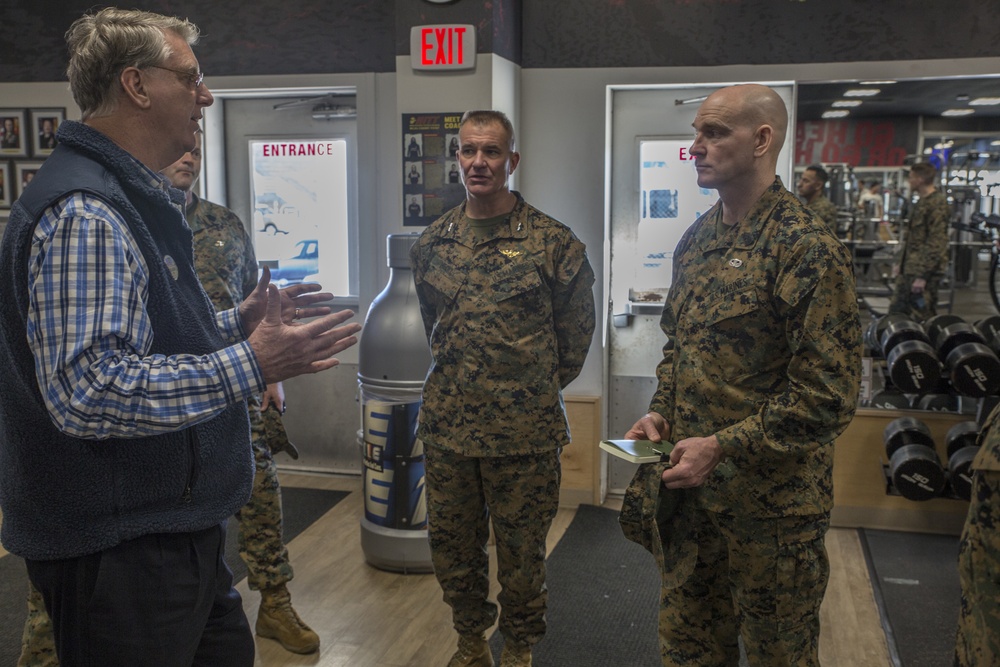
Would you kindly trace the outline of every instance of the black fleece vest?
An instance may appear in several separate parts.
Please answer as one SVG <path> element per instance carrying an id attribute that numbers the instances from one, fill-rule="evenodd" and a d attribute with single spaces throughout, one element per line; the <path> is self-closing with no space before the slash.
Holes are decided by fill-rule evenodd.
<path id="1" fill-rule="evenodd" d="M 226 346 L 215 326 L 214 311 L 194 272 L 191 233 L 173 202 L 183 202 L 182 193 L 153 188 L 132 158 L 104 135 L 80 123 L 65 122 L 58 131 L 59 144 L 13 208 L 0 250 L 0 363 L 7 369 L 0 394 L 0 507 L 3 513 L 1 539 L 6 550 L 28 559 L 47 560 L 87 555 L 145 534 L 187 532 L 215 525 L 246 504 L 254 475 L 245 399 L 234 399 L 230 407 L 205 422 L 171 433 L 139 438 L 81 439 L 62 434 L 51 422 L 37 384 L 33 357 L 26 341 L 28 261 L 31 235 L 43 211 L 71 192 L 86 192 L 104 201 L 124 217 L 149 270 L 149 291 L 145 303 L 155 337 L 147 356 L 185 354 L 204 355 Z"/>

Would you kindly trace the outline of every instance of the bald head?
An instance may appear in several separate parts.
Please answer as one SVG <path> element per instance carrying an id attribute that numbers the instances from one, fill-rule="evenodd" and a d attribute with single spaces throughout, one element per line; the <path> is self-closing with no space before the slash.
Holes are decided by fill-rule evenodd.
<path id="1" fill-rule="evenodd" d="M 773 136 L 772 145 L 775 161 L 784 143 L 788 126 L 788 112 L 783 100 L 774 90 L 759 84 L 742 84 L 721 89 L 710 95 L 705 104 L 717 97 L 716 102 L 731 107 L 734 121 L 743 124 L 754 131 L 765 125 L 770 126 Z"/>

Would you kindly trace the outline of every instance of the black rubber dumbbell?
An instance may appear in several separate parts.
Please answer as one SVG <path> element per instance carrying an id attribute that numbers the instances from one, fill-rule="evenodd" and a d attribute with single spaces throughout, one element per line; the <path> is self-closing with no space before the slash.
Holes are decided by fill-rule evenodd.
<path id="1" fill-rule="evenodd" d="M 989 347 L 979 330 L 973 325 L 963 322 L 957 322 L 941 327 L 935 327 L 932 342 L 940 360 L 944 363 L 947 375 L 955 390 L 967 396 L 980 397 L 995 393 L 1000 387 L 1000 357 Z"/>
<path id="2" fill-rule="evenodd" d="M 863 335 L 863 344 L 870 350 L 880 356 L 882 351 L 881 344 L 881 337 L 887 327 L 894 322 L 908 320 L 908 316 L 897 313 L 891 313 L 872 320 Z"/>
<path id="3" fill-rule="evenodd" d="M 951 487 L 956 496 L 966 500 L 971 498 L 972 483 L 971 478 L 971 465 L 973 460 L 978 452 L 978 438 L 980 430 L 979 424 L 975 421 L 967 421 L 956 424 L 950 428 L 946 435 L 946 443 L 948 458 L 948 470 Z"/>
<path id="4" fill-rule="evenodd" d="M 923 325 L 929 339 L 933 341 L 937 335 L 939 330 L 949 325 L 960 323 L 965 323 L 965 320 L 959 316 L 951 314 L 940 314 L 923 321 Z"/>
<path id="5" fill-rule="evenodd" d="M 976 328 L 981 332 L 987 344 L 1000 334 L 1000 315 L 994 315 L 978 320 L 975 324 Z"/>
<path id="6" fill-rule="evenodd" d="M 910 320 L 900 320 L 892 322 L 885 327 L 880 339 L 880 346 L 885 359 L 888 375 L 894 386 L 904 393 L 921 393 L 929 390 L 937 384 L 940 378 L 941 368 L 937 355 L 928 340 L 923 328 L 917 323 Z"/>
<path id="7" fill-rule="evenodd" d="M 890 388 L 886 388 L 872 394 L 868 400 L 865 407 L 884 409 L 908 409 L 910 406 L 910 399 L 904 394 L 896 390 Z"/>
<path id="8" fill-rule="evenodd" d="M 946 477 L 934 447 L 934 440 L 926 424 L 911 417 L 901 417 L 889 423 L 884 430 L 883 437 L 886 454 L 889 458 L 890 475 L 893 485 L 902 496 L 910 500 L 921 501 L 939 496 L 946 486 Z"/>
<path id="9" fill-rule="evenodd" d="M 914 397 L 911 407 L 918 410 L 938 412 L 959 413 L 961 405 L 959 396 L 953 393 L 943 392 L 935 390 L 931 393 L 924 394 Z"/>

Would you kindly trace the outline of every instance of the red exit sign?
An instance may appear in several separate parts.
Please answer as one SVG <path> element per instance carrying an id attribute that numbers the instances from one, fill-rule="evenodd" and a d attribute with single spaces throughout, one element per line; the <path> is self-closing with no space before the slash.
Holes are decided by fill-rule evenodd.
<path id="1" fill-rule="evenodd" d="M 476 47 L 474 26 L 469 25 L 443 24 L 439 25 L 413 26 L 411 30 L 411 63 L 414 70 L 446 70 L 471 69 L 475 67 Z"/>

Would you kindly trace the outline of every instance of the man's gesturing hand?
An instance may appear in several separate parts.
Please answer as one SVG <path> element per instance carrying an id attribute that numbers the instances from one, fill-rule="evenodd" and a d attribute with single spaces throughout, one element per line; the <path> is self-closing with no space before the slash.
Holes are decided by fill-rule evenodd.
<path id="1" fill-rule="evenodd" d="M 255 354 L 265 382 L 269 384 L 304 374 L 314 373 L 331 368 L 339 364 L 334 355 L 357 343 L 356 334 L 362 329 L 359 323 L 337 326 L 355 315 L 351 310 L 345 310 L 320 317 L 307 323 L 295 322 L 287 325 L 282 319 L 282 299 L 276 286 L 270 284 L 267 288 L 267 304 L 265 316 L 247 340 Z"/>
<path id="2" fill-rule="evenodd" d="M 335 296 L 329 292 L 319 292 L 323 288 L 317 283 L 301 283 L 280 290 L 281 319 L 288 324 L 295 320 L 320 316 L 328 314 L 332 311 L 328 306 L 314 306 L 313 304 L 331 300 Z M 265 266 L 257 286 L 243 301 L 239 307 L 240 316 L 246 332 L 253 333 L 265 315 L 269 301 L 268 294 L 268 287 L 270 283 L 270 269 Z"/>

